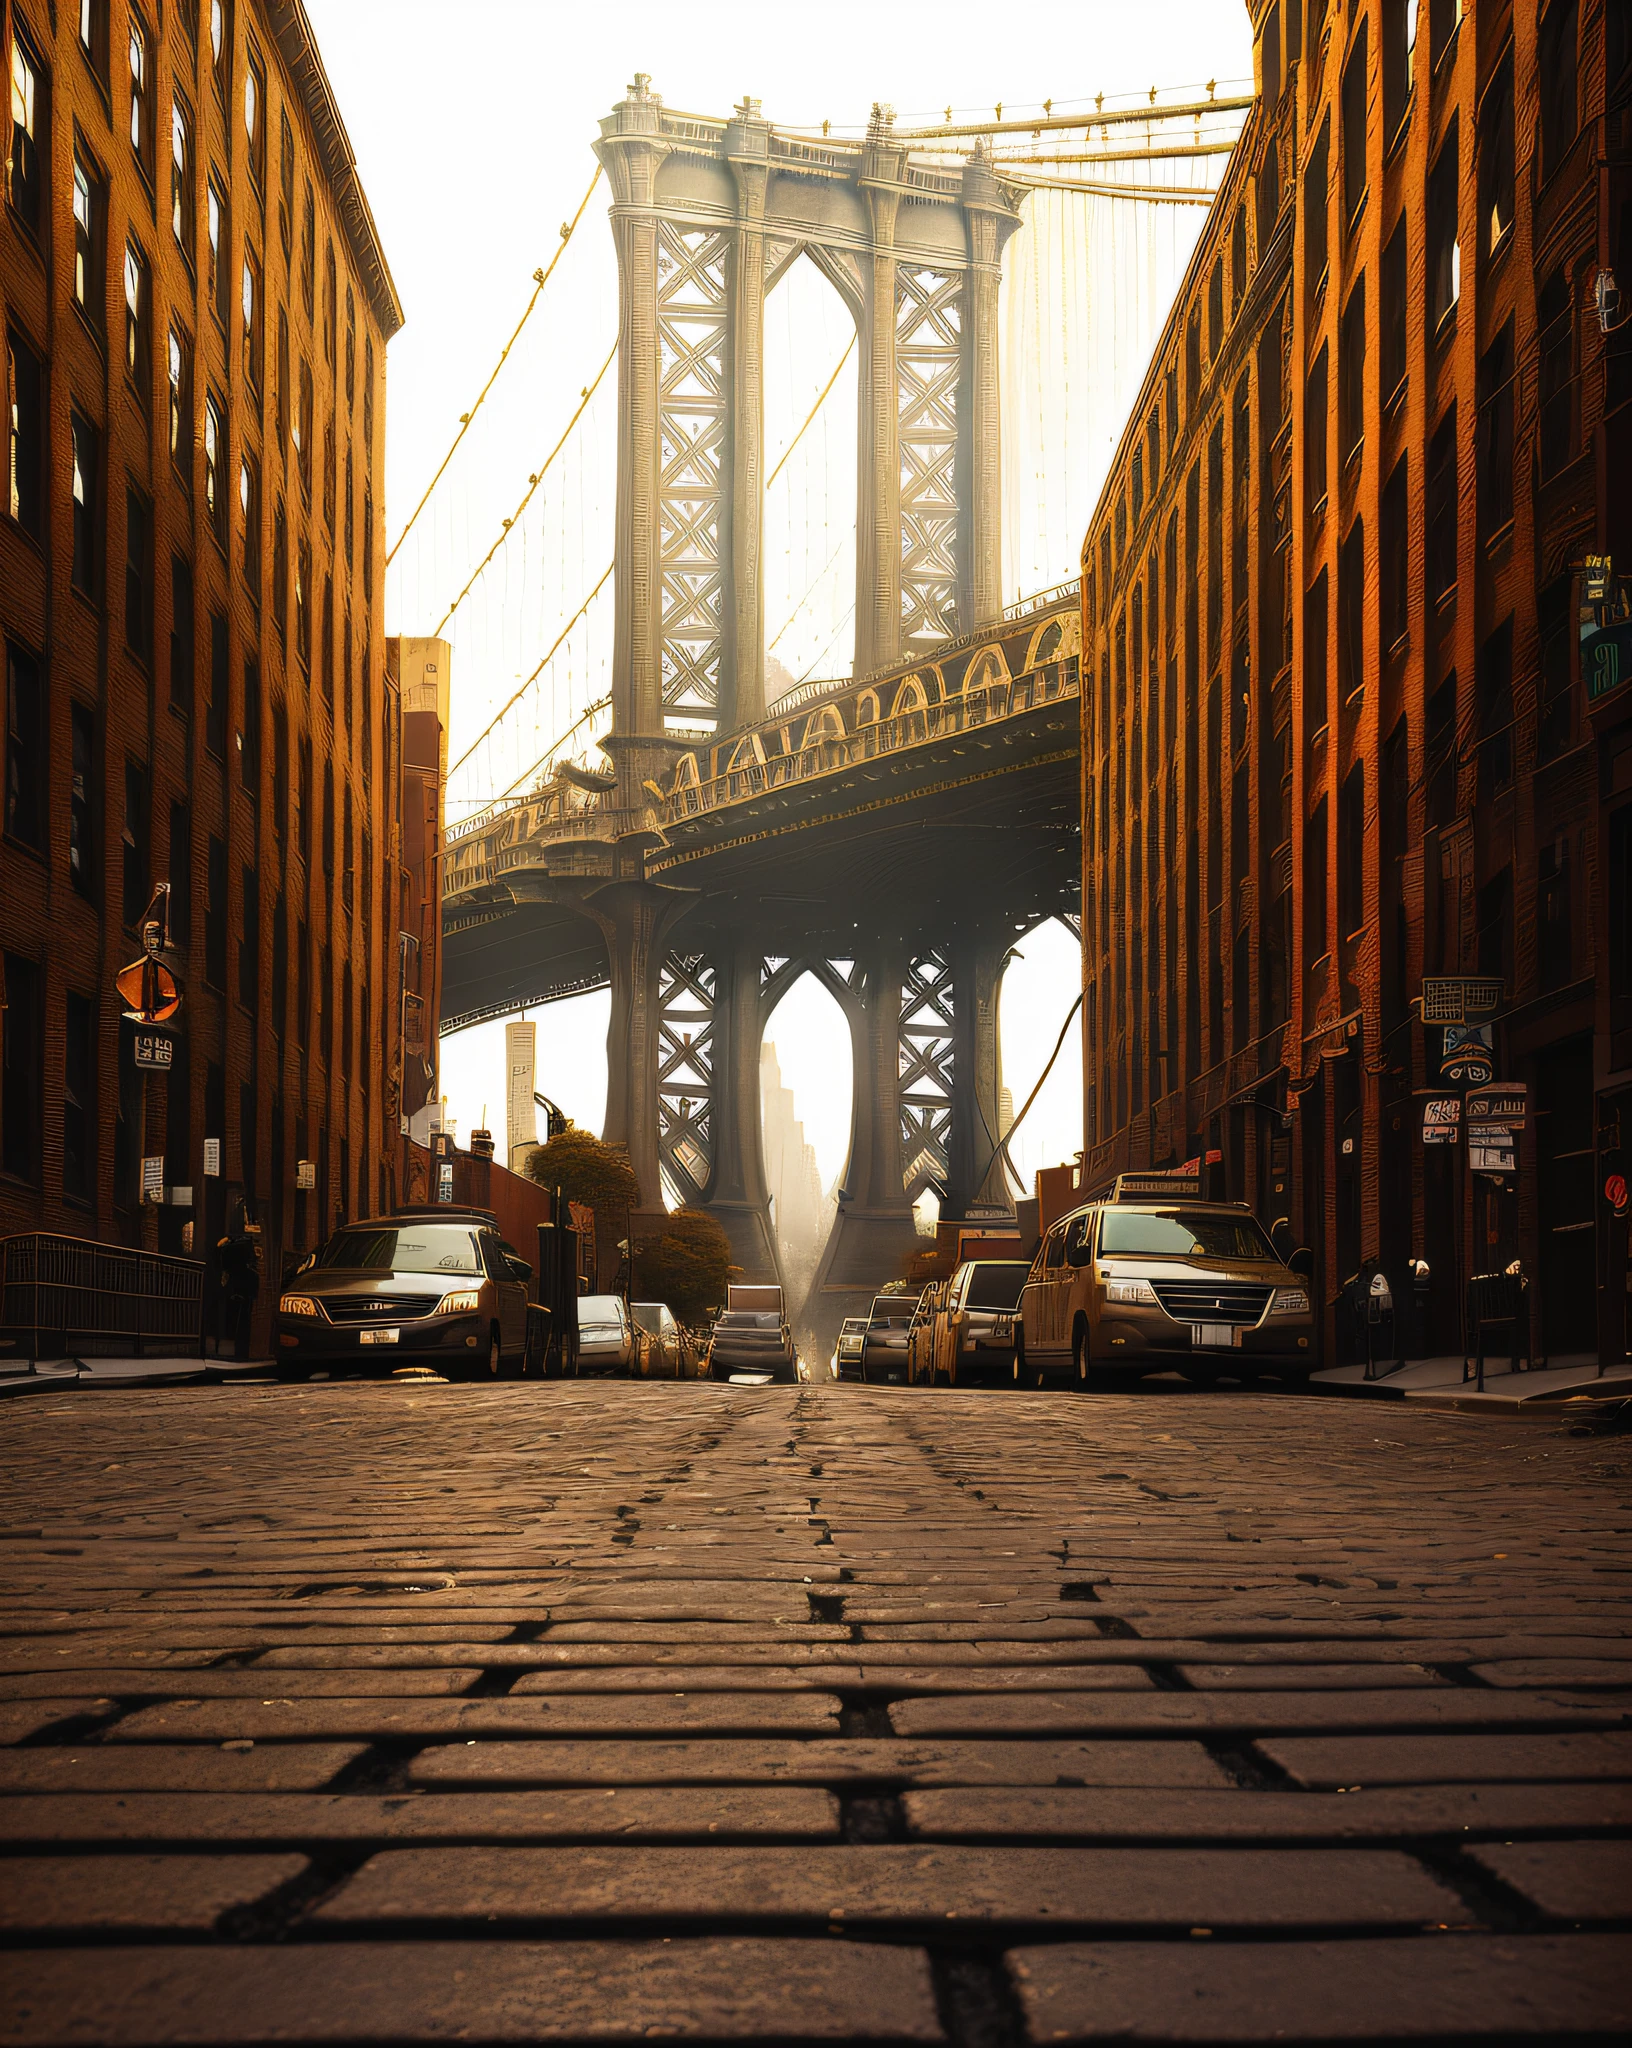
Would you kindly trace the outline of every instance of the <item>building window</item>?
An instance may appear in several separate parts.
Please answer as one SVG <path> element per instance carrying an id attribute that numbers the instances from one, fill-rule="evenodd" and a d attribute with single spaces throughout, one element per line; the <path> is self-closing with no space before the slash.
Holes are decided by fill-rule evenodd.
<path id="1" fill-rule="evenodd" d="M 265 184 L 266 130 L 266 93 L 264 71 L 256 52 L 252 48 L 248 51 L 243 93 L 243 111 L 249 172 L 256 191 L 264 194 Z"/>
<path id="2" fill-rule="evenodd" d="M 278 227 L 286 267 L 292 251 L 292 227 L 295 188 L 294 171 L 294 137 L 286 109 L 280 116 L 280 135 Z"/>
<path id="3" fill-rule="evenodd" d="M 259 918 L 258 873 L 252 866 L 244 865 L 241 870 L 242 932 L 239 949 L 238 972 L 238 1001 L 246 1010 L 255 1011 L 258 1003 L 259 977 Z"/>
<path id="4" fill-rule="evenodd" d="M 90 899 L 95 897 L 94 832 L 95 812 L 94 801 L 95 731 L 93 710 L 76 700 L 70 707 L 71 766 L 68 851 L 71 883 L 77 892 Z"/>
<path id="5" fill-rule="evenodd" d="M 1430 315 L 1437 331 L 1458 305 L 1460 290 L 1460 248 L 1458 224 L 1459 179 L 1458 122 L 1454 117 L 1448 127 L 1446 138 L 1429 176 L 1427 199 L 1427 269 Z"/>
<path id="6" fill-rule="evenodd" d="M 344 377 L 344 385 L 349 417 L 354 400 L 356 357 L 355 303 L 352 285 L 348 280 L 346 288 L 346 327 Z"/>
<path id="7" fill-rule="evenodd" d="M 325 523 L 332 538 L 335 527 L 336 501 L 336 449 L 334 429 L 331 423 L 325 426 L 324 440 L 322 506 Z"/>
<path id="8" fill-rule="evenodd" d="M 1477 669 L 1477 701 L 1479 756 L 1479 793 L 1482 801 L 1511 785 L 1513 777 L 1512 620 L 1510 616 L 1488 637 L 1479 651 Z"/>
<path id="9" fill-rule="evenodd" d="M 105 324 L 105 289 L 103 273 L 103 258 L 106 212 L 106 188 L 83 156 L 76 150 L 73 172 L 75 240 L 74 294 L 76 304 L 99 332 Z"/>
<path id="10" fill-rule="evenodd" d="M 363 429 L 365 446 L 371 457 L 374 443 L 374 393 L 375 371 L 374 347 L 371 337 L 365 337 L 364 362 Z"/>
<path id="11" fill-rule="evenodd" d="M 1341 937 L 1354 938 L 1365 926 L 1364 881 L 1366 833 L 1365 822 L 1365 775 L 1363 761 L 1355 761 L 1339 790 L 1338 930 Z"/>
<path id="12" fill-rule="evenodd" d="M 141 922 L 149 900 L 149 795 L 147 771 L 141 764 L 127 759 L 125 770 L 122 840 L 122 921 L 127 927 L 136 928 Z"/>
<path id="13" fill-rule="evenodd" d="M 1238 313 L 1246 289 L 1248 269 L 1248 245 L 1246 211 L 1243 205 L 1237 209 L 1231 232 L 1231 290 L 1232 312 Z"/>
<path id="14" fill-rule="evenodd" d="M 1329 719 L 1327 678 L 1329 657 L 1328 642 L 1328 572 L 1323 568 L 1306 595 L 1304 605 L 1303 666 L 1302 688 L 1305 742 L 1327 727 Z"/>
<path id="15" fill-rule="evenodd" d="M 218 759 L 224 759 L 226 748 L 226 729 L 229 689 L 228 660 L 228 622 L 223 614 L 212 612 L 210 622 L 210 688 L 205 717 L 205 737 L 207 750 Z"/>
<path id="16" fill-rule="evenodd" d="M 9 200 L 17 215 L 37 239 L 43 232 L 46 218 L 45 197 L 49 160 L 47 141 L 48 84 L 42 67 L 17 29 L 14 15 L 11 55 L 10 137 L 7 186 Z"/>
<path id="17" fill-rule="evenodd" d="M 1341 89 L 1344 219 L 1348 229 L 1352 232 L 1368 191 L 1367 150 L 1367 73 L 1369 21 L 1363 20 L 1355 37 L 1351 54 L 1343 73 Z"/>
<path id="18" fill-rule="evenodd" d="M 1497 980 L 1508 990 L 1512 986 L 1512 891 L 1511 868 L 1505 867 L 1478 891 L 1476 906 L 1477 930 L 1477 973 Z"/>
<path id="19" fill-rule="evenodd" d="M 373 597 L 375 524 L 372 488 L 365 484 L 363 499 L 363 556 L 362 579 L 365 603 L 372 604 Z"/>
<path id="20" fill-rule="evenodd" d="M 151 295 L 149 269 L 145 257 L 135 243 L 127 241 L 124 266 L 125 324 L 125 368 L 145 403 L 148 395 L 151 355 Z"/>
<path id="21" fill-rule="evenodd" d="M 150 182 L 152 178 L 154 134 L 151 43 L 149 31 L 135 8 L 128 11 L 128 46 L 130 85 L 130 114 L 129 127 L 131 146 L 139 166 Z"/>
<path id="22" fill-rule="evenodd" d="M 312 454 L 314 398 L 312 374 L 309 364 L 302 360 L 294 428 L 294 439 L 298 473 L 304 495 L 309 505 L 312 485 Z"/>
<path id="23" fill-rule="evenodd" d="M 1567 986 L 1573 979 L 1573 908 L 1571 886 L 1570 840 L 1562 834 L 1550 844 L 1539 849 L 1537 873 L 1537 915 L 1539 946 L 1540 993 L 1548 994 Z"/>
<path id="24" fill-rule="evenodd" d="M 354 468 L 352 447 L 348 438 L 345 467 L 344 524 L 344 551 L 348 569 L 352 566 L 354 555 Z"/>
<path id="25" fill-rule="evenodd" d="M 1491 345 L 1480 358 L 1478 372 L 1479 421 L 1478 430 L 1478 502 L 1481 540 L 1487 544 L 1507 527 L 1513 517 L 1513 319 L 1510 315 Z"/>
<path id="26" fill-rule="evenodd" d="M 96 1003 L 92 997 L 68 991 L 65 1004 L 63 1157 L 63 1192 L 66 1199 L 79 1204 L 91 1204 L 95 1194 L 96 1077 Z"/>
<path id="27" fill-rule="evenodd" d="M 1367 676 L 1365 641 L 1366 604 L 1365 599 L 1365 535 L 1363 522 L 1357 519 L 1343 544 L 1338 565 L 1338 673 L 1340 696 L 1346 706 L 1363 691 Z"/>
<path id="28" fill-rule="evenodd" d="M 1540 87 L 1541 174 L 1544 181 L 1556 172 L 1578 133 L 1578 0 L 1553 0 L 1541 22 L 1537 51 L 1537 71 Z"/>
<path id="29" fill-rule="evenodd" d="M 1540 642 L 1540 719 L 1538 751 L 1541 762 L 1552 760 L 1568 750 L 1574 739 L 1570 630 L 1571 578 L 1566 575 L 1558 577 L 1541 591 L 1538 602 L 1538 631 Z"/>
<path id="30" fill-rule="evenodd" d="M 196 234 L 196 207 L 193 130 L 190 112 L 180 98 L 175 97 L 172 106 L 171 215 L 174 238 L 190 264 L 193 259 Z"/>
<path id="31" fill-rule="evenodd" d="M 176 556 L 172 558 L 171 618 L 169 677 L 170 703 L 179 711 L 190 718 L 194 707 L 196 653 L 195 643 L 194 589 L 191 567 L 183 558 Z"/>
<path id="32" fill-rule="evenodd" d="M 1327 799 L 1323 796 L 1308 821 L 1304 839 L 1304 953 L 1306 966 L 1312 966 L 1325 958 L 1329 951 L 1328 920 L 1328 876 L 1329 860 Z"/>
<path id="33" fill-rule="evenodd" d="M 252 659 L 244 662 L 243 691 L 243 723 L 240 753 L 240 771 L 242 786 L 254 796 L 259 796 L 262 722 L 261 683 L 259 664 Z"/>
<path id="34" fill-rule="evenodd" d="M 168 339 L 169 442 L 172 465 L 184 488 L 191 490 L 193 452 L 192 383 L 193 369 L 191 340 L 172 325 Z"/>
<path id="35" fill-rule="evenodd" d="M 1407 637 L 1409 626 L 1409 552 L 1408 459 L 1403 455 L 1395 466 L 1382 495 L 1379 524 L 1382 641 L 1384 654 L 1392 653 Z"/>
<path id="36" fill-rule="evenodd" d="M 1432 63 L 1436 70 L 1454 48 L 1464 9 L 1464 0 L 1429 0 L 1432 43 Z"/>
<path id="37" fill-rule="evenodd" d="M 258 261 L 246 242 L 242 273 L 241 298 L 243 367 L 247 380 L 257 395 L 261 392 L 264 367 L 264 347 L 261 270 Z"/>
<path id="38" fill-rule="evenodd" d="M 1323 122 L 1307 162 L 1303 184 L 1305 264 L 1312 292 L 1318 290 L 1328 268 L 1329 143 L 1330 115 Z"/>
<path id="39" fill-rule="evenodd" d="M 259 462 L 246 450 L 241 454 L 239 486 L 242 544 L 241 564 L 246 585 L 258 599 L 261 587 L 261 487 Z"/>
<path id="40" fill-rule="evenodd" d="M 173 944 L 184 951 L 190 943 L 192 888 L 191 861 L 191 810 L 187 800 L 173 800 L 170 807 L 168 878 L 170 886 L 168 917 Z"/>
<path id="41" fill-rule="evenodd" d="M 225 990 L 226 978 L 228 927 L 227 922 L 227 850 L 223 840 L 211 834 L 207 847 L 205 925 L 205 981 L 218 990 Z"/>
<path id="42" fill-rule="evenodd" d="M 1305 486 L 1310 514 L 1318 513 L 1327 500 L 1329 488 L 1328 428 L 1328 351 L 1324 343 L 1309 374 L 1305 398 Z"/>
<path id="43" fill-rule="evenodd" d="M 1408 291 L 1406 223 L 1403 214 L 1382 256 L 1380 281 L 1381 295 L 1381 386 L 1384 413 L 1390 410 L 1403 389 L 1407 376 L 1407 315 Z"/>
<path id="44" fill-rule="evenodd" d="M 228 199 L 213 174 L 208 181 L 207 203 L 208 270 L 207 283 L 209 301 L 215 317 L 224 329 L 229 325 L 231 300 L 228 260 Z"/>
<path id="45" fill-rule="evenodd" d="M 152 613 L 152 515 L 150 506 L 143 496 L 133 489 L 128 489 L 127 498 L 125 604 L 125 634 L 127 649 L 144 662 L 149 656 Z"/>
<path id="46" fill-rule="evenodd" d="M 72 549 L 71 580 L 74 587 L 93 600 L 97 593 L 97 528 L 96 513 L 99 471 L 99 435 L 91 423 L 75 410 L 70 417 L 72 452 Z"/>
<path id="47" fill-rule="evenodd" d="M 1574 319 L 1569 283 L 1563 268 L 1554 269 L 1538 295 L 1539 354 L 1539 448 L 1541 476 L 1548 480 L 1569 462 L 1574 451 L 1575 434 Z"/>
<path id="48" fill-rule="evenodd" d="M 1414 81 L 1416 40 L 1418 21 L 1418 0 L 1384 0 L 1381 17 L 1385 147 L 1392 151 L 1409 114 Z"/>
<path id="49" fill-rule="evenodd" d="M 279 310 L 274 402 L 274 414 L 277 460 L 281 471 L 285 463 L 290 436 L 289 388 L 290 366 L 288 321 L 286 311 L 280 306 Z"/>
<path id="50" fill-rule="evenodd" d="M 311 659 L 310 592 L 311 578 L 311 555 L 309 543 L 303 538 L 298 545 L 296 555 L 295 586 L 295 635 L 297 656 L 303 668 L 309 676 Z"/>
<path id="51" fill-rule="evenodd" d="M 108 0 L 79 0 L 78 11 L 80 45 L 97 77 L 106 83 L 108 74 L 109 34 Z"/>
<path id="52" fill-rule="evenodd" d="M 1365 278 L 1363 272 L 1351 292 L 1342 317 L 1340 339 L 1339 420 L 1341 462 L 1346 466 L 1363 446 L 1365 427 L 1365 390 L 1366 338 Z"/>
<path id="53" fill-rule="evenodd" d="M 1207 352 L 1209 365 L 1216 361 L 1222 349 L 1225 329 L 1224 312 L 1224 269 L 1222 255 L 1213 264 L 1209 281 L 1207 307 Z"/>
<path id="54" fill-rule="evenodd" d="M 39 963 L 9 951 L 3 955 L 5 1011 L 4 1030 L 0 1035 L 0 1172 L 17 1181 L 34 1185 L 40 1170 L 40 1117 L 43 1098 L 41 979 Z"/>
<path id="55" fill-rule="evenodd" d="M 1435 432 L 1428 453 L 1426 519 L 1426 561 L 1429 599 L 1437 606 L 1456 591 L 1458 576 L 1458 486 L 1456 432 L 1456 408 L 1453 403 Z"/>
<path id="56" fill-rule="evenodd" d="M 332 241 L 326 249 L 322 336 L 324 360 L 332 369 L 336 361 L 337 288 L 336 260 Z"/>
<path id="57" fill-rule="evenodd" d="M 224 107 L 227 103 L 232 61 L 232 36 L 227 11 L 227 0 L 210 0 L 210 37 L 211 59 L 217 93 Z"/>
<path id="58" fill-rule="evenodd" d="M 44 687 L 39 663 L 33 655 L 7 641 L 7 711 L 5 833 L 11 840 L 41 853 L 45 852 L 47 768 Z"/>
<path id="59" fill-rule="evenodd" d="M 309 325 L 313 320 L 315 312 L 316 244 L 315 198 L 311 184 L 308 180 L 305 186 L 301 250 L 301 282 L 303 302 Z"/>
<path id="60" fill-rule="evenodd" d="M 1512 54 L 1510 50 L 1487 89 L 1479 117 L 1479 239 L 1481 255 L 1487 260 L 1505 246 L 1514 221 L 1515 157 Z"/>
<path id="61" fill-rule="evenodd" d="M 7 333 L 8 411 L 8 508 L 11 518 L 38 538 L 44 534 L 44 370 L 39 357 L 13 330 Z"/>
<path id="62" fill-rule="evenodd" d="M 227 440 L 223 405 L 211 391 L 206 395 L 204 421 L 204 503 L 207 520 L 217 542 L 225 547 L 227 537 Z"/>
<path id="63" fill-rule="evenodd" d="M 334 601 L 332 576 L 326 575 L 324 581 L 321 627 L 322 639 L 320 670 L 324 698 L 332 710 L 335 698 L 334 653 Z"/>
<path id="64" fill-rule="evenodd" d="M 284 501 L 281 496 L 276 500 L 273 521 L 272 558 L 272 600 L 274 619 L 280 638 L 287 634 L 286 615 L 288 599 L 288 552 L 287 519 Z"/>

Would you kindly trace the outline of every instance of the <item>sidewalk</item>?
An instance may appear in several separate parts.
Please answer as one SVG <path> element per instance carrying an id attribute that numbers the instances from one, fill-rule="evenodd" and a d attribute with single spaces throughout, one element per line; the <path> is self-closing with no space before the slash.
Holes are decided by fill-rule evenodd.
<path id="1" fill-rule="evenodd" d="M 1388 1371 L 1386 1360 L 1373 1369 L 1381 1375 L 1368 1381 L 1361 1363 L 1324 1369 L 1310 1375 L 1310 1390 L 1331 1395 L 1408 1401 L 1440 1409 L 1497 1411 L 1507 1414 L 1544 1407 L 1549 1409 L 1569 1398 L 1632 1398 L 1632 1363 L 1607 1367 L 1600 1377 L 1595 1359 L 1589 1355 L 1571 1356 L 1538 1369 L 1511 1371 L 1506 1355 L 1493 1361 L 1486 1357 L 1484 1392 L 1477 1391 L 1470 1365 L 1465 1382 L 1463 1359 L 1453 1356 L 1411 1361 L 1396 1370 Z"/>
<path id="2" fill-rule="evenodd" d="M 99 1357 L 52 1360 L 0 1359 L 0 1399 L 62 1390 L 67 1387 L 210 1384 L 263 1376 L 275 1370 L 272 1359 L 247 1360 L 189 1357 Z"/>

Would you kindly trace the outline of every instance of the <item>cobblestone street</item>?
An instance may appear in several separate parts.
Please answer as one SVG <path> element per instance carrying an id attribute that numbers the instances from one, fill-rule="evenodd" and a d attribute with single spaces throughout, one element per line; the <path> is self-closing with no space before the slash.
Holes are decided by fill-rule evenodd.
<path id="1" fill-rule="evenodd" d="M 44 1394 L 7 1405 L 0 1769 L 6 2043 L 541 2040 L 1261 2041 L 1624 2038 L 1632 2017 L 1632 1625 L 1627 1585 L 1627 1438 L 1522 1422 L 1243 1394 L 1075 1397 L 573 1383 L 477 1389 L 417 1382 Z"/>

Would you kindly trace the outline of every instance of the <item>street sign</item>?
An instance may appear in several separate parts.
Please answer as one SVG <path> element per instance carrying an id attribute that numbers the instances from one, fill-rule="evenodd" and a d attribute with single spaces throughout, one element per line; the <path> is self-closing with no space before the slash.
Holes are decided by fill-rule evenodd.
<path id="1" fill-rule="evenodd" d="M 1477 1025 L 1445 1025 L 1437 1077 L 1443 1083 L 1476 1087 L 1488 1085 L 1494 1074 L 1493 1027 L 1487 1024 Z"/>
<path id="2" fill-rule="evenodd" d="M 126 1016 L 132 1022 L 149 1025 L 164 1023 L 176 1015 L 181 1005 L 180 985 L 171 970 L 149 956 L 121 969 L 115 981 L 116 990 L 127 1005 Z"/>
<path id="3" fill-rule="evenodd" d="M 141 1163 L 141 1177 L 142 1199 L 144 1203 L 162 1203 L 164 1191 L 164 1160 L 162 1156 L 144 1157 Z"/>
<path id="4" fill-rule="evenodd" d="M 1504 1127 L 1484 1124 L 1469 1125 L 1468 1167 L 1477 1172 L 1511 1174 L 1516 1171 L 1516 1150 L 1513 1134 Z"/>
<path id="5" fill-rule="evenodd" d="M 137 1069 L 167 1073 L 172 1070 L 174 1061 L 174 1041 L 167 1034 L 138 1030 L 134 1040 L 134 1063 Z"/>
<path id="6" fill-rule="evenodd" d="M 1523 1083 L 1502 1083 L 1476 1088 L 1466 1098 L 1465 1113 L 1469 1123 L 1484 1122 L 1503 1125 L 1511 1129 L 1524 1128 L 1527 1122 L 1527 1085 Z"/>
<path id="7" fill-rule="evenodd" d="M 203 1149 L 203 1165 L 202 1169 L 204 1177 L 219 1177 L 221 1172 L 221 1140 L 217 1138 L 205 1138 Z"/>
<path id="8" fill-rule="evenodd" d="M 1503 1001 L 1505 988 L 1501 979 L 1488 977 L 1424 978 L 1421 994 L 1421 1017 L 1424 1024 L 1460 1025 L 1483 1022 L 1493 1017 Z"/>
<path id="9" fill-rule="evenodd" d="M 1422 1136 L 1424 1144 L 1454 1144 L 1458 1142 L 1461 1111 L 1461 1098 L 1448 1096 L 1427 1098 L 1423 1105 Z"/>
<path id="10" fill-rule="evenodd" d="M 438 1202 L 451 1204 L 453 1200 L 453 1163 L 451 1158 L 440 1161 L 438 1169 L 438 1189 L 437 1198 Z"/>

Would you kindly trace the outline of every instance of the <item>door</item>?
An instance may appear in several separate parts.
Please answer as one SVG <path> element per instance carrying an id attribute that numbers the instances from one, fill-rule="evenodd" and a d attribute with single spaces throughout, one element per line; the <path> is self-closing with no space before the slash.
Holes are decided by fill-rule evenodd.
<path id="1" fill-rule="evenodd" d="M 1037 1290 L 1040 1312 L 1036 1354 L 1051 1361 L 1057 1357 L 1063 1345 L 1063 1326 L 1073 1274 L 1065 1262 L 1066 1227 L 1062 1222 L 1052 1229 L 1045 1244 L 1042 1266 L 1042 1284 Z M 1032 1324 L 1028 1301 L 1025 1335 L 1028 1358 L 1033 1355 Z"/>
<path id="2" fill-rule="evenodd" d="M 1536 1134 L 1541 1348 L 1551 1358 L 1597 1351 L 1597 1290 L 1594 1110 L 1591 1039 L 1583 1036 L 1544 1051 L 1536 1062 Z"/>
<path id="3" fill-rule="evenodd" d="M 520 1263 L 519 1255 L 501 1239 L 491 1233 L 483 1233 L 482 1240 L 485 1263 L 497 1297 L 501 1348 L 506 1354 L 518 1354 L 524 1347 L 526 1335 L 527 1282 L 513 1275 L 511 1262 Z"/>

